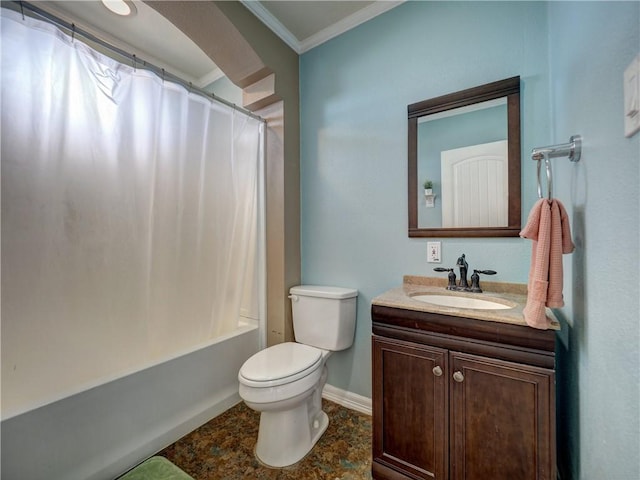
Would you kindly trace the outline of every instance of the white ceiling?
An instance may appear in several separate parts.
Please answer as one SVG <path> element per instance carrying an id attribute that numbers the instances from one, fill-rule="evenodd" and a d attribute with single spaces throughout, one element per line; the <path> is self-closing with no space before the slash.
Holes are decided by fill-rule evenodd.
<path id="1" fill-rule="evenodd" d="M 150 6 L 139 0 L 132 0 L 137 9 L 136 15 L 129 17 L 119 17 L 107 10 L 99 0 L 78 1 L 70 0 L 48 0 L 31 2 L 39 7 L 118 47 L 181 77 L 199 87 L 205 87 L 224 75 L 220 70 L 193 42 Z M 300 54 L 402 3 L 404 0 L 353 1 L 279 0 L 239 0 L 247 8 L 295 51 Z"/>
<path id="2" fill-rule="evenodd" d="M 401 4 L 404 0 L 353 1 L 339 0 L 326 0 L 322 1 L 312 0 L 264 0 L 260 1 L 252 0 L 240 0 L 247 8 L 294 50 L 301 54 L 322 43 Z"/>
<path id="3" fill-rule="evenodd" d="M 135 15 L 128 17 L 121 17 L 110 12 L 99 0 L 81 1 L 74 0 L 54 1 L 31 1 L 35 5 L 47 11 L 117 47 L 180 77 L 199 87 L 204 87 L 224 75 L 211 59 L 192 41 L 170 22 L 148 5 L 138 0 L 133 0 L 137 10 Z"/>

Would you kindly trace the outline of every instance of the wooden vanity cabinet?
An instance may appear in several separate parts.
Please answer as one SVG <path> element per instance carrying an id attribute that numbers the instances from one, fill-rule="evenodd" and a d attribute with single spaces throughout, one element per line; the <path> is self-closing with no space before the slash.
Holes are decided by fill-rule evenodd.
<path id="1" fill-rule="evenodd" d="M 448 354 L 445 350 L 373 335 L 373 459 L 372 474 L 375 479 L 445 479 L 448 471 L 448 388 L 445 375 L 448 370 Z"/>
<path id="2" fill-rule="evenodd" d="M 375 480 L 435 479 L 441 480 L 555 480 L 555 333 L 522 326 L 392 308 L 373 305 L 372 310 L 373 330 L 372 345 L 373 367 L 373 451 L 372 474 Z"/>

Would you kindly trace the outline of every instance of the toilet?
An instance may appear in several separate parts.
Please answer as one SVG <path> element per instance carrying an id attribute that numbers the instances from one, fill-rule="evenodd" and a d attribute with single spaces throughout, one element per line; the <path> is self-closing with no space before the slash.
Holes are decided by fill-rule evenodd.
<path id="1" fill-rule="evenodd" d="M 238 374 L 240 396 L 248 407 L 261 413 L 258 437 L 255 452 L 257 458 L 265 465 L 278 468 L 294 464 L 308 454 L 329 425 L 328 416 L 321 408 L 322 391 L 327 379 L 327 370 L 325 363 L 331 352 L 347 349 L 352 345 L 355 331 L 357 290 L 339 287 L 302 285 L 291 288 L 289 297 L 292 303 L 293 328 L 296 342 L 286 342 L 269 347 L 255 354 L 244 363 Z"/>

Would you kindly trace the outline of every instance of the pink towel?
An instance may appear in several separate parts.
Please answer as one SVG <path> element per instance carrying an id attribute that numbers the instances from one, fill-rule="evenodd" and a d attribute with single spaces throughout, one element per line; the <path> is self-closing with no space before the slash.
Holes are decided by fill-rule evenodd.
<path id="1" fill-rule="evenodd" d="M 533 240 L 531 266 L 529 274 L 527 303 L 523 311 L 525 320 L 528 325 L 535 328 L 546 329 L 550 327 L 550 322 L 546 315 L 545 307 L 555 308 L 564 306 L 562 291 L 563 287 L 563 278 L 562 255 L 573 252 L 575 246 L 572 242 L 568 217 L 565 208 L 559 200 L 540 199 L 534 206 L 531 211 L 526 225 L 520 233 L 521 237 Z"/>

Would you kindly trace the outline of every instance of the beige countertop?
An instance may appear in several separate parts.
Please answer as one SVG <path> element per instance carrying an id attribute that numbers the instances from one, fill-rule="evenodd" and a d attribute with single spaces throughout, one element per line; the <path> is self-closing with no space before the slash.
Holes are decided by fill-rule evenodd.
<path id="1" fill-rule="evenodd" d="M 485 281 L 481 282 L 482 293 L 475 293 L 446 290 L 447 282 L 446 278 L 438 278 L 414 276 L 405 276 L 402 286 L 392 289 L 374 298 L 371 304 L 382 306 L 441 314 L 468 318 L 527 326 L 524 320 L 523 313 L 527 297 L 527 286 L 523 284 L 506 283 Z M 513 306 L 513 308 L 505 309 L 492 309 L 486 310 L 449 307 L 441 306 L 413 299 L 416 294 L 434 294 L 460 296 L 488 300 Z M 551 322 L 550 329 L 557 330 L 561 329 L 559 323 L 551 310 L 547 309 L 546 313 Z"/>

